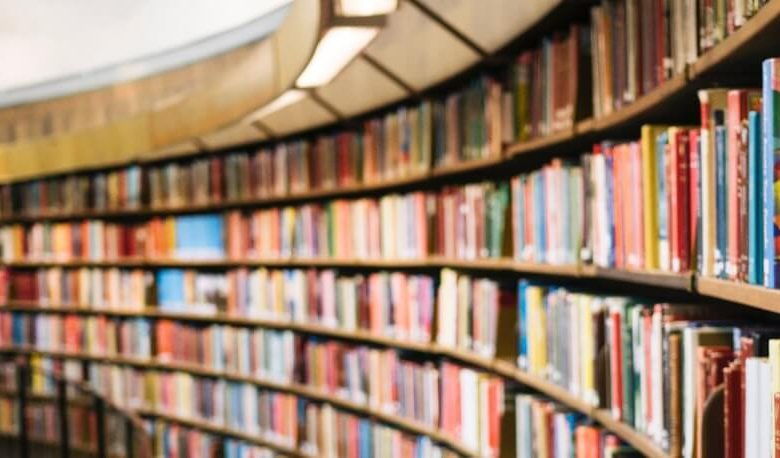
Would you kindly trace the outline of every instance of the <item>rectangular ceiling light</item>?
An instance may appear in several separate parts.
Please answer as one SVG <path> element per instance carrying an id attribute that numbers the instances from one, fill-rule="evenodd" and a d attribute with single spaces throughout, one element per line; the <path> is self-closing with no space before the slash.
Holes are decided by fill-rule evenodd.
<path id="1" fill-rule="evenodd" d="M 291 89 L 285 92 L 269 103 L 246 116 L 243 120 L 244 123 L 249 124 L 255 121 L 259 120 L 272 113 L 280 110 L 301 100 L 306 95 L 306 91 Z"/>
<path id="2" fill-rule="evenodd" d="M 356 17 L 365 16 L 384 15 L 395 11 L 398 5 L 398 0 L 339 0 L 335 3 L 337 16 L 349 16 Z"/>
<path id="3" fill-rule="evenodd" d="M 302 88 L 316 87 L 328 84 L 377 34 L 379 29 L 374 27 L 366 27 L 340 26 L 329 29 L 319 42 L 309 63 L 296 81 L 297 87 Z"/>

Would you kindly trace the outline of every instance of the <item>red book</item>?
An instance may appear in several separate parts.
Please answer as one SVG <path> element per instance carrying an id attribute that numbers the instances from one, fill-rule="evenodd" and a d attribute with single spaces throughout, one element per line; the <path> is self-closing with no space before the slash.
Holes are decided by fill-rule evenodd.
<path id="1" fill-rule="evenodd" d="M 211 159 L 210 168 L 210 179 L 211 183 L 210 196 L 212 202 L 219 202 L 222 200 L 223 192 L 223 157 L 215 157 Z M 185 198 L 189 198 L 189 196 L 185 196 Z"/>
<path id="2" fill-rule="evenodd" d="M 645 260 L 644 255 L 645 251 L 644 242 L 644 219 L 642 186 L 635 186 L 632 184 L 641 183 L 642 177 L 642 170 L 641 147 L 638 142 L 634 142 L 629 145 L 631 163 L 629 181 L 632 185 L 628 187 L 632 190 L 632 205 L 630 209 L 632 213 L 632 225 L 633 261 L 631 267 L 637 269 L 642 269 L 645 264 Z"/>
<path id="3" fill-rule="evenodd" d="M 669 183 L 670 187 L 670 219 L 671 239 L 670 248 L 672 272 L 683 272 L 690 269 L 690 258 L 689 195 L 689 175 L 688 171 L 689 165 L 689 142 L 687 130 L 680 129 L 673 131 L 672 148 L 670 155 L 671 162 L 670 167 L 671 178 Z"/>
<path id="4" fill-rule="evenodd" d="M 625 229 L 623 226 L 623 215 L 622 192 L 613 192 L 614 222 L 615 220 L 614 229 L 615 263 L 616 267 L 621 268 L 625 267 L 624 255 L 625 245 L 623 239 L 623 234 Z M 604 154 L 608 163 L 612 161 L 612 171 L 613 189 L 623 189 L 621 177 L 622 164 L 620 159 L 622 155 L 616 154 L 620 146 L 614 146 L 604 149 Z"/>
<path id="5" fill-rule="evenodd" d="M 724 442 L 725 458 L 742 458 L 744 452 L 742 404 L 741 390 L 743 369 L 740 360 L 735 360 L 723 370 L 724 384 Z"/>
<path id="6" fill-rule="evenodd" d="M 689 223 L 688 227 L 689 231 L 689 267 L 696 267 L 697 262 L 696 255 L 698 248 L 698 220 L 700 209 L 700 195 L 699 182 L 700 178 L 699 157 L 699 141 L 700 133 L 699 129 L 692 129 L 688 131 L 688 141 L 689 139 L 688 156 L 689 163 L 688 170 L 688 177 Z"/>
<path id="7" fill-rule="evenodd" d="M 727 180 L 727 198 L 726 207 L 728 240 L 727 245 L 727 258 L 726 271 L 729 279 L 737 279 L 737 267 L 739 256 L 739 244 L 740 232 L 746 230 L 747 226 L 740 227 L 739 208 L 740 183 L 739 174 L 741 125 L 741 119 L 747 116 L 746 92 L 741 90 L 733 90 L 728 92 L 727 121 L 727 164 L 726 168 Z"/>

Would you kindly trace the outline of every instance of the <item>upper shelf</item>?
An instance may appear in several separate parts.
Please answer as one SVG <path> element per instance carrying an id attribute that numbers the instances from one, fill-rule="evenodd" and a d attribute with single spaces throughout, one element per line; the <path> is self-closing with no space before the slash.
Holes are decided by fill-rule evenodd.
<path id="1" fill-rule="evenodd" d="M 375 41 L 330 84 L 305 95 L 301 100 L 254 123 L 241 121 L 291 87 L 309 59 L 327 21 L 325 12 L 332 0 L 295 0 L 281 26 L 268 38 L 181 68 L 113 86 L 50 100 L 0 110 L 0 181 L 11 181 L 72 171 L 110 167 L 144 159 L 196 153 L 301 132 L 400 100 L 447 79 L 481 61 L 482 50 L 493 51 L 535 26 L 565 0 L 542 0 L 531 2 L 504 0 L 429 2 L 414 0 L 404 2 Z M 471 37 L 481 47 L 475 51 L 458 37 Z M 386 69 L 391 69 L 398 77 L 389 77 Z M 510 21 L 494 22 L 509 16 Z"/>

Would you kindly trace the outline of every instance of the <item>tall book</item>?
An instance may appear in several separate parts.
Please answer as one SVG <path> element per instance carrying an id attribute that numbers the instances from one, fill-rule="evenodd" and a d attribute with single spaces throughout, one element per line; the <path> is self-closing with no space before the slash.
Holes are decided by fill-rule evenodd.
<path id="1" fill-rule="evenodd" d="M 727 103 L 727 89 L 707 89 L 698 92 L 700 104 L 701 118 L 700 147 L 700 158 L 701 206 L 700 210 L 702 223 L 700 227 L 701 233 L 701 260 L 700 273 L 705 276 L 711 276 L 715 275 L 716 223 L 717 214 L 716 199 L 716 146 L 715 117 L 717 112 L 725 113 Z"/>
<path id="2" fill-rule="evenodd" d="M 780 106 L 780 59 L 768 59 L 763 62 L 763 106 L 762 110 L 763 120 L 763 185 L 764 231 L 764 286 L 774 288 L 778 285 L 777 280 L 780 263 L 778 259 L 778 242 L 780 242 L 780 219 L 778 213 L 780 194 L 780 110 L 776 109 Z"/>

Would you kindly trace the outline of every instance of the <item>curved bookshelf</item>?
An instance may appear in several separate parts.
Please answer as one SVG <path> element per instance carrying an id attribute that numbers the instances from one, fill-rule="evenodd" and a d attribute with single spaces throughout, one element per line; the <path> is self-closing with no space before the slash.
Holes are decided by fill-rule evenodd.
<path id="1" fill-rule="evenodd" d="M 356 402 L 298 383 L 282 383 L 270 380 L 260 379 L 249 375 L 204 368 L 194 364 L 182 363 L 117 355 L 103 355 L 43 350 L 32 347 L 4 347 L 0 352 L 32 354 L 38 354 L 48 357 L 96 362 L 104 364 L 127 366 L 152 370 L 177 371 L 199 376 L 217 378 L 238 382 L 248 383 L 269 390 L 286 392 L 312 400 L 331 404 L 339 409 L 352 411 L 362 416 L 385 424 L 392 425 L 411 433 L 430 437 L 433 441 L 441 444 L 463 456 L 476 457 L 475 453 L 457 441 L 440 432 L 437 428 L 426 425 L 414 420 L 387 413 L 375 408 Z M 253 443 L 277 449 L 286 454 L 295 449 L 279 448 L 277 443 L 255 439 Z M 255 437 L 245 432 L 236 438 Z M 135 409 L 142 415 L 146 408 Z"/>
<path id="2" fill-rule="evenodd" d="M 379 182 L 276 196 L 173 207 L 140 208 L 33 215 L 13 215 L 0 217 L 0 224 L 91 218 L 146 217 L 157 215 L 210 212 L 241 208 L 279 205 L 411 188 L 429 184 L 448 177 L 463 176 L 475 181 L 483 179 L 482 174 L 505 167 L 520 156 L 538 153 L 553 157 L 626 128 L 638 129 L 641 124 L 657 117 L 658 112 L 674 110 L 681 100 L 694 97 L 696 89 L 703 86 L 714 73 L 728 72 L 728 67 L 736 62 L 755 60 L 771 53 L 772 34 L 780 30 L 780 0 L 775 0 L 768 3 L 740 29 L 700 56 L 681 73 L 664 82 L 632 103 L 601 117 L 580 120 L 572 128 L 543 137 L 506 145 L 494 157 L 432 169 L 425 173 Z M 340 267 L 374 269 L 416 269 L 449 267 L 460 269 L 518 273 L 554 277 L 609 280 L 652 287 L 660 291 L 689 292 L 700 298 L 715 298 L 780 314 L 780 291 L 687 273 L 681 274 L 610 269 L 589 265 L 550 265 L 518 262 L 510 258 L 469 260 L 460 260 L 432 257 L 424 260 L 296 259 L 185 261 L 169 259 L 136 259 L 112 261 L 26 261 L 3 263 L 12 267 L 179 267 L 202 268 L 259 267 Z M 407 342 L 362 331 L 348 331 L 320 325 L 218 315 L 169 313 L 150 309 L 133 311 L 56 307 L 41 308 L 11 301 L 5 309 L 35 312 L 98 314 L 215 322 L 243 326 L 261 326 L 415 351 L 434 357 L 447 357 L 495 374 L 529 387 L 592 418 L 646 455 L 656 457 L 666 456 L 650 439 L 612 417 L 610 412 L 587 404 L 558 385 L 522 371 L 511 361 L 484 358 L 468 352 L 439 347 L 435 344 Z M 196 366 L 128 358 L 40 351 L 54 357 L 84 359 L 164 370 L 175 370 L 251 383 L 266 388 L 289 392 L 334 405 L 433 439 L 462 454 L 471 455 L 463 446 L 443 435 L 436 429 L 298 384 L 287 385 L 254 379 L 248 376 L 203 369 Z M 307 456 L 295 449 L 286 449 L 251 436 L 198 420 L 184 419 L 147 409 L 138 409 L 141 414 L 240 439 L 294 456 Z M 0 351 L 38 351 L 18 348 Z"/>
<path id="3" fill-rule="evenodd" d="M 695 88 L 697 81 L 708 74 L 722 70 L 739 57 L 744 55 L 758 42 L 771 42 L 771 40 L 759 40 L 765 35 L 780 30 L 780 5 L 775 1 L 770 1 L 742 26 L 721 42 L 701 55 L 694 63 L 687 65 L 685 72 L 675 75 L 635 101 L 602 117 L 579 120 L 573 128 L 553 133 L 549 135 L 507 145 L 495 156 L 473 161 L 468 161 L 439 168 L 433 168 L 426 173 L 374 183 L 346 186 L 275 196 L 172 207 L 140 208 L 128 208 L 96 211 L 92 210 L 74 212 L 27 215 L 8 215 L 0 217 L 0 224 L 49 220 L 69 220 L 87 218 L 101 218 L 206 212 L 253 206 L 265 206 L 330 198 L 361 195 L 365 193 L 422 184 L 435 178 L 472 173 L 476 174 L 502 165 L 513 157 L 555 147 L 559 149 L 571 144 L 601 136 L 618 127 L 634 122 L 642 124 L 653 109 L 663 105 L 673 109 L 677 101 L 673 97 Z M 748 57 L 755 60 L 772 53 L 752 51 Z"/>
<path id="4" fill-rule="evenodd" d="M 71 261 L 13 261 L 3 263 L 9 267 L 29 268 L 46 267 L 116 267 L 139 268 L 175 267 L 184 268 L 216 268 L 225 269 L 239 267 L 300 268 L 344 268 L 380 270 L 385 269 L 415 269 L 448 268 L 476 271 L 495 271 L 540 276 L 617 281 L 621 283 L 650 286 L 664 292 L 686 292 L 702 299 L 714 298 L 767 311 L 780 313 L 780 290 L 733 281 L 701 276 L 690 272 L 682 273 L 606 268 L 589 264 L 566 264 L 558 265 L 522 262 L 508 258 L 461 260 L 432 256 L 426 259 L 416 260 L 408 259 L 384 260 L 309 258 L 183 261 L 174 259 L 159 260 L 147 260 L 142 258 L 108 261 L 77 260 Z"/>
<path id="5" fill-rule="evenodd" d="M 305 333 L 309 332 L 353 341 L 409 350 L 424 353 L 431 357 L 445 357 L 519 383 L 543 394 L 554 400 L 598 421 L 602 426 L 618 435 L 647 456 L 656 457 L 665 457 L 664 452 L 648 438 L 621 421 L 614 419 L 608 411 L 596 408 L 570 393 L 564 388 L 535 375 L 523 371 L 516 367 L 512 361 L 486 358 L 464 350 L 445 348 L 435 344 L 415 343 L 373 335 L 364 331 L 352 332 L 333 330 L 320 325 L 284 326 L 284 328 Z M 253 384 L 261 388 L 286 392 L 317 401 L 329 403 L 340 409 L 353 411 L 382 423 L 393 425 L 409 432 L 427 436 L 464 456 L 475 456 L 467 448 L 432 427 L 395 415 L 297 383 L 288 384 L 258 379 L 249 375 L 233 373 L 203 368 L 193 364 L 172 362 L 121 356 L 111 356 L 40 350 L 33 348 L 12 347 L 0 349 L 5 352 L 34 353 L 57 358 L 85 360 L 118 365 L 125 365 L 147 369 L 179 371 L 197 375 Z M 224 323 L 248 325 L 255 320 L 229 320 Z M 144 408 L 138 412 L 144 416 Z"/>

